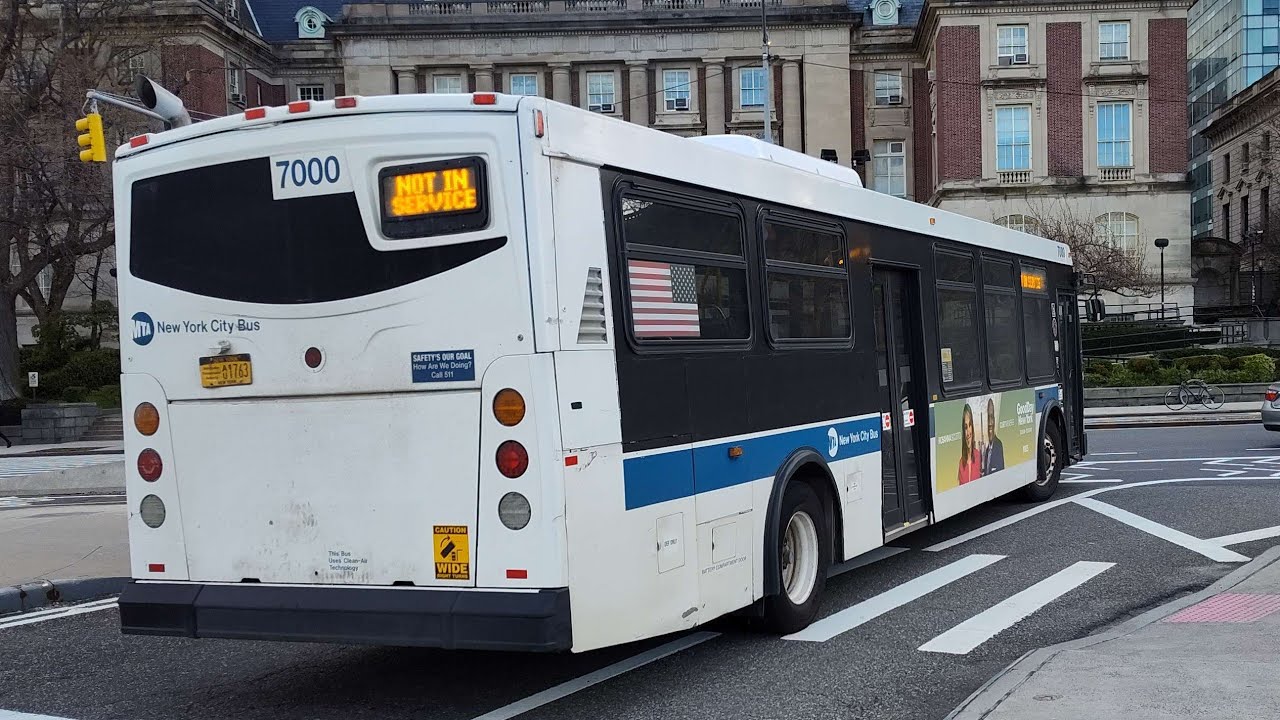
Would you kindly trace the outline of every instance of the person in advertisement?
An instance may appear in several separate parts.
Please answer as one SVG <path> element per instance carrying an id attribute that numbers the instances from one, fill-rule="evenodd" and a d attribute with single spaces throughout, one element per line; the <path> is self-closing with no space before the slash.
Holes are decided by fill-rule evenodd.
<path id="1" fill-rule="evenodd" d="M 988 398 L 986 415 L 987 435 L 987 441 L 982 453 L 982 475 L 988 475 L 1005 469 L 1004 447 L 1000 439 L 996 434 L 997 420 L 994 398 Z"/>
<path id="2" fill-rule="evenodd" d="M 982 465 L 979 452 L 975 442 L 975 430 L 972 410 L 967 403 L 963 406 L 962 417 L 961 452 L 958 473 L 958 483 L 962 485 L 978 479 L 982 474 Z"/>

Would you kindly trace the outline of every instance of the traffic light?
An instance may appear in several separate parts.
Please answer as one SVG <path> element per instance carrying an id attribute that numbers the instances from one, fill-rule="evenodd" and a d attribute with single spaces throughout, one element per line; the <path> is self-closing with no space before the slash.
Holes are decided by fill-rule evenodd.
<path id="1" fill-rule="evenodd" d="M 83 149 L 80 153 L 79 157 L 82 162 L 106 162 L 106 149 L 101 115 L 95 112 L 90 112 L 84 117 L 76 121 L 76 130 L 82 133 L 78 137 L 78 143 Z"/>

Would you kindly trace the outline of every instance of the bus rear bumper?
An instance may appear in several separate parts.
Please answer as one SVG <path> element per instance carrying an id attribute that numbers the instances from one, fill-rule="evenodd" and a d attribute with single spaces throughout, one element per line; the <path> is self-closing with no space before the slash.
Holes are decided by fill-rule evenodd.
<path id="1" fill-rule="evenodd" d="M 491 592 L 442 589 L 312 587 L 255 585 L 219 585 L 195 583 L 142 583 L 129 582 L 118 600 L 123 634 L 213 638 L 299 641 L 486 650 L 547 652 L 569 650 L 572 645 L 568 588 L 525 592 Z"/>

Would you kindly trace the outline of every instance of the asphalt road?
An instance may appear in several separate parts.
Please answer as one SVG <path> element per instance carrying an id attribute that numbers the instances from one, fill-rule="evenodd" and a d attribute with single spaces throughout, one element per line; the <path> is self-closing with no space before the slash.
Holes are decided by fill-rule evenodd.
<path id="1" fill-rule="evenodd" d="M 13 627 L 11 618 L 0 620 L 0 709 L 82 720 L 174 718 L 419 718 L 435 720 L 684 718 L 941 718 L 995 673 L 1029 650 L 1090 634 L 1165 601 L 1203 588 L 1280 540 L 1280 437 L 1255 426 L 1092 430 L 1088 463 L 1069 470 L 1055 502 L 1046 507 L 1002 499 L 896 541 L 901 551 L 830 579 L 823 611 L 831 638 L 814 642 L 763 635 L 727 619 L 693 633 L 583 655 L 543 656 L 120 636 L 113 607 Z M 1006 601 L 1027 611 L 1019 623 L 983 611 Z M 922 597 L 899 597 L 907 589 L 940 577 L 934 571 L 952 574 Z M 965 622 L 981 612 L 988 622 Z M 992 530 L 991 522 L 1017 520 Z"/>

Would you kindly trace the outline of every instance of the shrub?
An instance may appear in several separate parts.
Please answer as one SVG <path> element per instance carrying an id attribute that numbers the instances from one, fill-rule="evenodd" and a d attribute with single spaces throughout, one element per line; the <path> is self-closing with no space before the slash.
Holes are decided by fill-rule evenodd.
<path id="1" fill-rule="evenodd" d="M 1159 369 L 1155 376 L 1156 381 L 1150 384 L 1155 385 L 1177 385 L 1184 381 L 1191 379 L 1192 374 L 1187 368 L 1174 365 Z"/>
<path id="2" fill-rule="evenodd" d="M 1228 359 L 1221 355 L 1202 354 L 1180 358 L 1174 361 L 1175 366 L 1184 368 L 1193 373 L 1202 373 L 1212 369 L 1225 369 L 1228 365 Z"/>
<path id="3" fill-rule="evenodd" d="M 1255 354 L 1239 358 L 1238 363 L 1239 367 L 1237 373 L 1243 378 L 1238 382 L 1253 383 L 1271 382 L 1275 377 L 1276 361 L 1264 354 Z"/>
<path id="4" fill-rule="evenodd" d="M 121 397 L 121 389 L 119 385 L 104 386 L 90 392 L 87 397 L 87 401 L 95 403 L 101 409 L 113 409 L 120 408 L 122 404 Z"/>
<path id="5" fill-rule="evenodd" d="M 1134 372 L 1146 375 L 1151 375 L 1160 369 L 1160 363 L 1156 360 L 1152 358 L 1133 358 L 1128 361 L 1128 365 Z"/>
<path id="6" fill-rule="evenodd" d="M 1100 387 L 1108 387 L 1107 378 L 1099 374 L 1086 372 L 1084 375 L 1085 387 L 1095 388 Z"/>
<path id="7" fill-rule="evenodd" d="M 63 402 L 76 403 L 84 402 L 88 394 L 88 389 L 83 386 L 73 385 L 63 388 L 61 395 Z"/>

